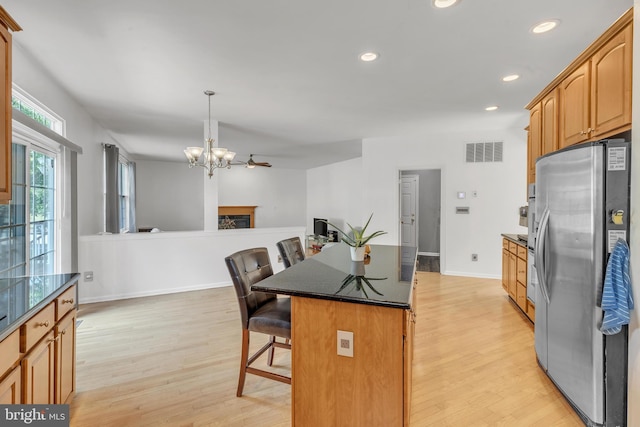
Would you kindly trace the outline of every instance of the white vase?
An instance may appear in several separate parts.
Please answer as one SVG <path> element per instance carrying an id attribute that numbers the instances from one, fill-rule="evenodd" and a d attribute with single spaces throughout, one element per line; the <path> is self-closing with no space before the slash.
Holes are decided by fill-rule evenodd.
<path id="1" fill-rule="evenodd" d="M 352 261 L 364 261 L 365 253 L 365 246 L 360 246 L 362 247 L 350 247 Z"/>

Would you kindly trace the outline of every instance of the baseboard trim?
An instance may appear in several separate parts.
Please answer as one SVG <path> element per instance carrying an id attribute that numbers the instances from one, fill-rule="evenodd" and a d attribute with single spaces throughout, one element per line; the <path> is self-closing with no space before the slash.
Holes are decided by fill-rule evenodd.
<path id="1" fill-rule="evenodd" d="M 503 277 L 500 275 L 485 274 L 479 273 L 474 273 L 454 271 L 446 271 L 440 273 L 443 275 L 467 277 L 485 279 L 500 279 Z"/>
<path id="2" fill-rule="evenodd" d="M 184 292 L 194 291 L 215 288 L 227 287 L 233 284 L 229 282 L 225 282 L 221 283 L 212 283 L 188 286 L 189 287 L 183 287 L 166 289 L 162 289 L 138 292 L 106 295 L 85 298 L 81 297 L 79 299 L 79 304 L 84 304 L 91 303 L 112 301 L 125 299 L 138 298 Z"/>
<path id="3" fill-rule="evenodd" d="M 418 252 L 418 255 L 427 256 L 440 256 L 440 253 L 432 252 Z"/>

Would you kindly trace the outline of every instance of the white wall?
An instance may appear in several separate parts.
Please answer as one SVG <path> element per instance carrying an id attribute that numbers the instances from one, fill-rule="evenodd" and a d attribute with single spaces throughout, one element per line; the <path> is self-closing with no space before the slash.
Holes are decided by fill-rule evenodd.
<path id="1" fill-rule="evenodd" d="M 369 184 L 365 181 L 362 166 L 362 158 L 358 158 L 307 170 L 307 212 L 306 225 L 308 234 L 313 234 L 313 218 L 325 218 L 344 230 L 347 222 L 355 226 L 359 225 L 364 214 L 362 208 L 363 196 L 363 189 Z"/>
<path id="2" fill-rule="evenodd" d="M 254 247 L 266 247 L 269 252 L 274 273 L 282 270 L 285 266 L 278 260 L 277 241 L 297 236 L 304 242 L 304 227 L 284 227 L 278 228 L 183 232 L 139 233 L 97 236 L 81 236 L 79 240 L 79 264 L 81 272 L 93 271 L 93 281 L 88 282 L 81 278 L 79 290 L 80 303 L 85 303 L 170 293 L 230 285 L 231 280 L 224 261 L 225 257 L 237 251 Z"/>
<path id="3" fill-rule="evenodd" d="M 78 156 L 78 226 L 79 234 L 93 234 L 103 230 L 103 195 L 102 181 L 103 161 L 101 143 L 108 143 L 117 144 L 87 112 L 43 70 L 39 63 L 22 50 L 17 35 L 14 39 L 12 66 L 13 70 L 12 76 L 14 82 L 49 108 L 66 120 L 66 138 L 83 148 L 83 154 Z"/>
<path id="4" fill-rule="evenodd" d="M 259 167 L 250 169 L 240 166 L 229 169 L 215 172 L 218 180 L 218 206 L 257 206 L 255 213 L 255 228 L 274 227 L 304 226 L 306 217 L 306 200 L 307 196 L 306 181 L 306 171 L 302 170 Z"/>
<path id="5" fill-rule="evenodd" d="M 374 213 L 370 230 L 383 230 L 389 232 L 374 241 L 380 244 L 397 244 L 399 240 L 399 177 L 402 170 L 437 169 L 442 170 L 441 219 L 441 271 L 445 274 L 497 278 L 501 277 L 501 233 L 526 233 L 526 228 L 519 225 L 518 208 L 526 203 L 526 133 L 520 129 L 489 132 L 463 132 L 413 137 L 377 138 L 364 140 L 363 157 L 313 169 L 307 170 L 307 231 L 312 232 L 312 217 L 328 218 L 342 227 L 346 221 L 355 226 L 363 224 L 370 214 Z M 465 164 L 465 143 L 485 141 L 504 141 L 504 158 L 502 163 Z M 470 206 L 470 215 L 455 215 L 455 206 Z M 466 191 L 467 199 L 461 201 L 456 198 L 457 191 Z M 402 155 L 388 158 L 389 146 Z M 471 262 L 471 252 L 479 255 L 477 262 Z M 474 189 L 478 194 L 477 199 L 470 196 Z"/>
<path id="6" fill-rule="evenodd" d="M 151 226 L 170 231 L 204 230 L 204 183 L 209 183 L 209 178 L 203 178 L 203 169 L 188 169 L 187 162 L 136 161 L 137 173 L 137 227 Z M 259 228 L 276 227 L 303 226 L 306 220 L 306 171 L 300 170 L 257 167 L 253 169 L 237 166 L 230 169 L 216 170 L 211 180 L 218 188 L 217 204 L 221 206 L 251 205 L 256 207 L 255 227 Z"/>
<path id="7" fill-rule="evenodd" d="M 186 160 L 184 162 L 136 161 L 136 218 L 138 227 L 155 227 L 167 231 L 181 231 L 204 230 L 203 168 L 189 169 Z"/>

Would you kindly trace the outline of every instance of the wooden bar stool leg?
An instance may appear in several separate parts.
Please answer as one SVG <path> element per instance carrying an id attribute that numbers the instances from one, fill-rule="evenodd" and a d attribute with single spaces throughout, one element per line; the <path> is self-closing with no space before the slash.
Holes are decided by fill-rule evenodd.
<path id="1" fill-rule="evenodd" d="M 241 362 L 239 377 L 237 392 L 237 397 L 241 397 L 245 381 L 247 364 L 248 359 L 249 345 L 249 341 L 250 333 L 248 329 L 243 329 L 242 339 Z"/>
<path id="2" fill-rule="evenodd" d="M 268 366 L 272 366 L 273 361 L 274 353 L 275 348 L 273 344 L 274 344 L 276 338 L 275 336 L 271 336 L 270 339 L 270 343 L 271 345 L 269 349 L 268 356 L 268 360 L 267 362 Z"/>

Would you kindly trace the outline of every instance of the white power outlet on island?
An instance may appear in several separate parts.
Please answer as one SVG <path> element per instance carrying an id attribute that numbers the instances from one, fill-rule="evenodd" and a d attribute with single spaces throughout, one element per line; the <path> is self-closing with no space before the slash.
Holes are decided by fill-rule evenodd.
<path id="1" fill-rule="evenodd" d="M 353 357 L 353 332 L 337 330 L 337 354 L 343 356 L 349 357 Z"/>

